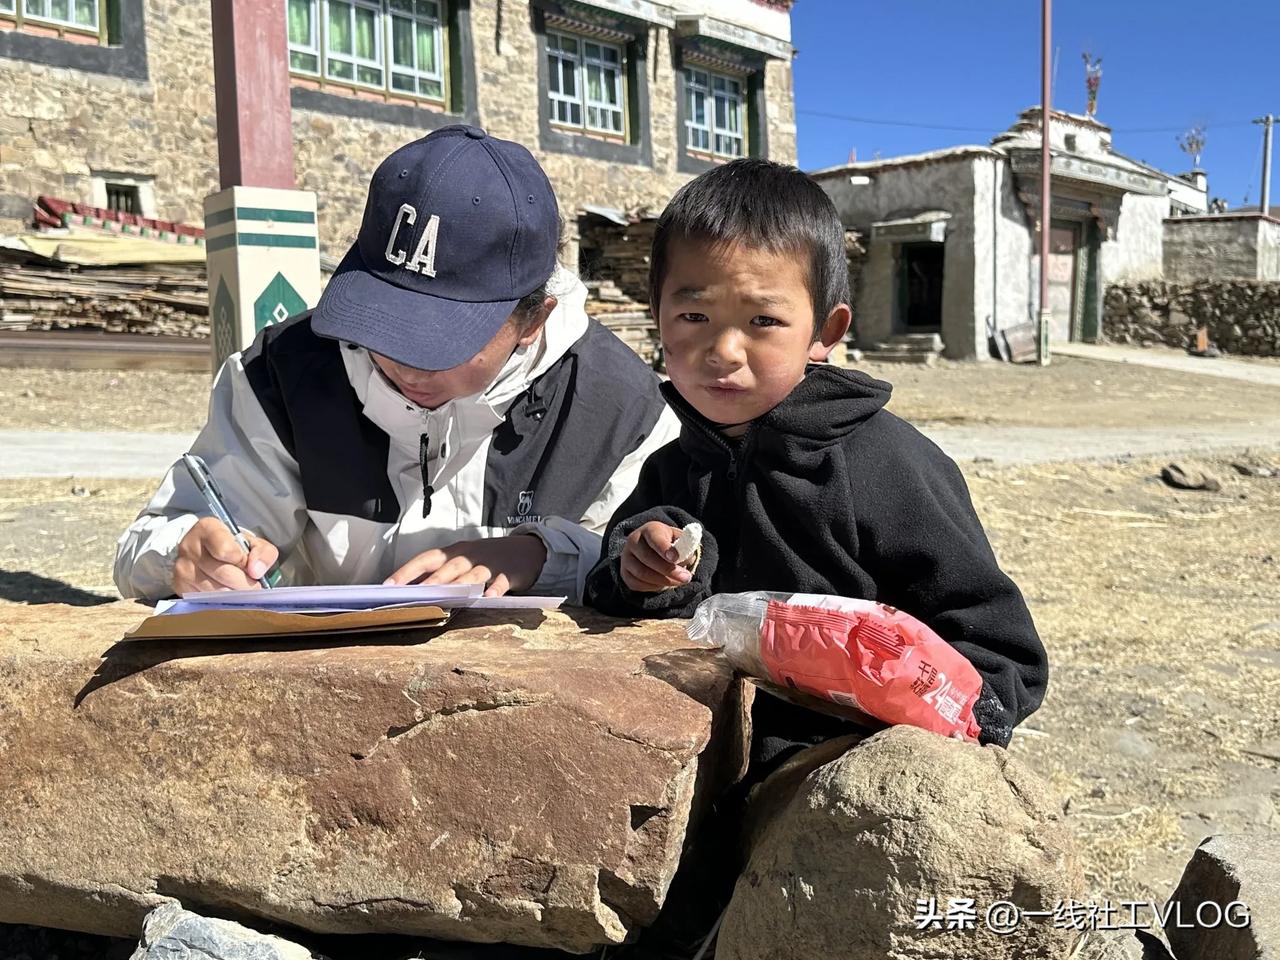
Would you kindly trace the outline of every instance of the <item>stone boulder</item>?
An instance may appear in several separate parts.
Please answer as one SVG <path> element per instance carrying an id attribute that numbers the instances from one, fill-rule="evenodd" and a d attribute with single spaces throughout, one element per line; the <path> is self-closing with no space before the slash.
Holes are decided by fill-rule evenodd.
<path id="1" fill-rule="evenodd" d="M 1201 842 L 1187 866 L 1167 906 L 1170 912 L 1164 931 L 1178 960 L 1280 960 L 1280 834 L 1256 835 L 1215 835 Z"/>
<path id="2" fill-rule="evenodd" d="M 301 946 L 278 937 L 264 934 L 227 920 L 207 918 L 183 909 L 179 901 L 168 901 L 150 912 L 145 918 L 141 941 L 129 960 L 323 960 Z"/>
<path id="3" fill-rule="evenodd" d="M 1165 946 L 1155 935 L 1143 930 L 1100 929 L 1086 932 L 1071 960 L 1174 960 Z"/>
<path id="4" fill-rule="evenodd" d="M 737 883 L 717 941 L 717 960 L 813 959 L 838 957 L 842 960 L 992 960 L 1019 957 L 1066 958 L 1080 935 L 1076 930 L 1054 928 L 1051 916 L 1023 917 L 1006 936 L 995 933 L 986 922 L 988 907 L 1005 900 L 1020 910 L 1051 911 L 1059 900 L 1082 899 L 1083 880 L 1076 847 L 1055 801 L 1039 778 L 1001 747 L 980 747 L 904 725 L 874 734 L 808 775 L 785 807 L 758 832 L 748 866 Z M 773 777 L 752 797 L 752 804 L 770 803 Z M 965 922 L 966 909 L 950 901 L 972 901 L 974 923 Z M 944 919 L 921 930 L 928 909 Z M 963 926 L 945 930 L 948 912 Z"/>
<path id="5" fill-rule="evenodd" d="M 94 607 L 5 607 L 0 617 L 0 920 L 137 938 L 146 912 L 169 898 L 221 915 L 258 917 L 321 933 L 377 932 L 552 947 L 577 952 L 621 940 L 657 916 L 685 841 L 713 795 L 745 768 L 744 687 L 711 652 L 690 647 L 680 622 L 623 623 L 586 612 L 460 612 L 446 629 L 306 641 L 116 642 L 150 610 L 135 603 Z"/>

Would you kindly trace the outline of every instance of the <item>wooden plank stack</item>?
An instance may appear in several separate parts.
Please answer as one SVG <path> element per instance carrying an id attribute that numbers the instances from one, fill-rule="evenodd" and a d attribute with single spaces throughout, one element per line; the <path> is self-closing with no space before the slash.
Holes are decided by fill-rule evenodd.
<path id="1" fill-rule="evenodd" d="M 651 218 L 637 218 L 623 225 L 601 217 L 590 216 L 580 220 L 580 259 L 588 292 L 586 311 L 610 329 L 648 364 L 653 366 L 658 353 L 658 331 L 648 308 L 649 257 L 656 220 Z"/>
<path id="2" fill-rule="evenodd" d="M 657 221 L 651 218 L 637 219 L 624 225 L 599 217 L 584 217 L 580 223 L 580 255 L 584 279 L 610 281 L 625 295 L 634 301 L 644 304 L 648 301 L 649 268 L 650 252 Z"/>
<path id="3" fill-rule="evenodd" d="M 64 264 L 8 250 L 0 250 L 0 331 L 42 331 L 62 329 L 206 338 L 209 333 L 207 283 L 203 264 L 123 265 L 96 267 Z"/>

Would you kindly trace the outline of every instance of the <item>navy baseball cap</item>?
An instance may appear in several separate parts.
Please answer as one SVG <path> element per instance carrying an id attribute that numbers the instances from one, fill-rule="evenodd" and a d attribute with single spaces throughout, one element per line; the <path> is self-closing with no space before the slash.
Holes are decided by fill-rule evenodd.
<path id="1" fill-rule="evenodd" d="M 554 271 L 560 226 L 558 208 L 549 179 L 529 151 L 520 144 L 488 136 L 482 128 L 452 124 L 398 149 L 381 163 L 373 176 L 358 237 L 330 280 L 312 315 L 312 328 L 320 335 L 356 343 L 402 364 L 424 370 L 445 370 L 467 361 L 491 341 L 521 299 L 538 289 Z"/>

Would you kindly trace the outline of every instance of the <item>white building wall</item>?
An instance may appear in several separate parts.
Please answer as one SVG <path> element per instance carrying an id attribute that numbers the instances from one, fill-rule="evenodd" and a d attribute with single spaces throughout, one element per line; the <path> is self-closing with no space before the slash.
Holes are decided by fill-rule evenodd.
<path id="1" fill-rule="evenodd" d="M 950 213 L 946 228 L 941 333 L 947 357 L 964 358 L 985 354 L 985 318 L 988 312 L 976 313 L 974 296 L 980 268 L 975 263 L 975 167 L 990 165 L 991 152 L 975 148 L 925 162 L 859 164 L 817 172 L 816 180 L 831 197 L 845 226 L 862 232 L 869 253 L 862 272 L 855 318 L 859 347 L 870 348 L 892 336 L 898 280 L 895 244 L 871 238 L 872 223 L 908 217 L 931 209 Z M 985 258 L 981 269 L 985 288 L 990 289 L 990 260 Z M 983 216 L 989 216 L 989 207 L 983 207 Z M 870 183 L 850 182 L 868 178 Z"/>
<path id="2" fill-rule="evenodd" d="M 1124 196 L 1115 237 L 1103 242 L 1100 253 L 1100 267 L 1103 285 L 1124 281 L 1160 279 L 1164 272 L 1163 242 L 1164 238 L 1164 221 L 1170 214 L 1170 202 L 1168 197 L 1149 196 L 1129 193 Z"/>
<path id="3" fill-rule="evenodd" d="M 790 42 L 791 37 L 791 21 L 788 11 L 745 0 L 668 0 L 671 9 L 678 15 L 705 15 L 779 39 Z"/>
<path id="4" fill-rule="evenodd" d="M 990 316 L 996 329 L 1003 329 L 1024 322 L 1032 317 L 1032 282 L 1028 264 L 1034 253 L 1032 237 L 1024 208 L 1017 195 L 1013 176 L 1007 160 L 995 157 L 975 163 L 975 199 L 974 204 L 975 268 L 974 294 L 975 338 L 974 354 L 981 359 L 989 356 L 986 341 L 986 318 Z"/>

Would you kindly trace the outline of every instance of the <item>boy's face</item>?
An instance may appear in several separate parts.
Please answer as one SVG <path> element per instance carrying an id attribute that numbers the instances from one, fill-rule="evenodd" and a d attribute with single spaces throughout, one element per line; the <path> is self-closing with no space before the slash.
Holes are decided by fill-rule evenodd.
<path id="1" fill-rule="evenodd" d="M 740 435 L 751 421 L 779 404 L 803 378 L 807 362 L 824 360 L 836 342 L 848 331 L 850 308 L 839 304 L 814 338 L 814 308 L 807 285 L 808 261 L 803 254 L 779 254 L 740 245 L 717 247 L 695 241 L 674 240 L 667 252 L 668 270 L 660 291 L 659 324 L 667 371 L 677 390 L 706 418 L 724 426 L 726 435 Z"/>

